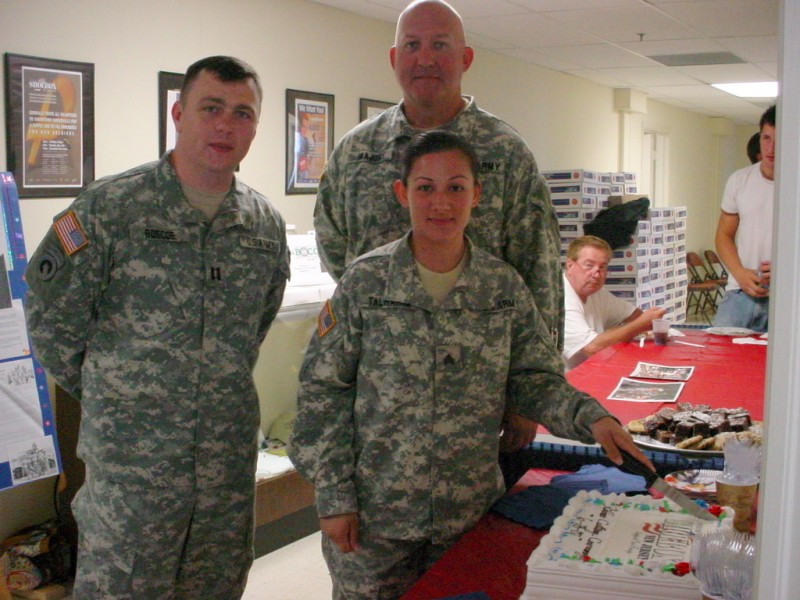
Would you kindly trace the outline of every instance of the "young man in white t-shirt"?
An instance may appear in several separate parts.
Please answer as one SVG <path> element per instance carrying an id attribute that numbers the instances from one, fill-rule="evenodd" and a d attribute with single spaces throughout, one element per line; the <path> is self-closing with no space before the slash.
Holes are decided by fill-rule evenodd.
<path id="1" fill-rule="evenodd" d="M 774 166 L 776 134 L 776 109 L 773 104 L 762 116 L 760 124 L 760 139 L 761 161 L 733 173 L 727 182 L 721 206 L 721 213 L 715 239 L 716 249 L 729 274 L 726 293 L 717 310 L 714 320 L 714 326 L 743 327 L 760 332 L 768 331 L 769 287 L 771 275 L 772 223 L 774 192 Z"/>
<path id="2" fill-rule="evenodd" d="M 572 369 L 593 354 L 618 342 L 629 341 L 635 336 L 651 328 L 652 320 L 663 317 L 665 311 L 661 308 L 651 308 L 643 311 L 603 289 L 605 282 L 612 250 L 608 243 L 597 237 L 588 235 L 574 239 L 568 248 L 565 273 L 565 339 L 563 356 L 567 370 Z"/>

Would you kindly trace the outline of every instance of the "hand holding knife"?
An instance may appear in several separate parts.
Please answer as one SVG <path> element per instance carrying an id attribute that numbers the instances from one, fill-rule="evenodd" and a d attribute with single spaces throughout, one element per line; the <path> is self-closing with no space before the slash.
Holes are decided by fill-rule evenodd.
<path id="1" fill-rule="evenodd" d="M 676 488 L 670 485 L 655 472 L 650 470 L 648 467 L 637 460 L 625 450 L 619 449 L 623 460 L 622 464 L 618 465 L 619 469 L 632 474 L 642 476 L 645 480 L 647 489 L 654 489 L 660 492 L 666 497 L 673 501 L 695 517 L 706 520 L 717 520 L 714 516 Z"/>

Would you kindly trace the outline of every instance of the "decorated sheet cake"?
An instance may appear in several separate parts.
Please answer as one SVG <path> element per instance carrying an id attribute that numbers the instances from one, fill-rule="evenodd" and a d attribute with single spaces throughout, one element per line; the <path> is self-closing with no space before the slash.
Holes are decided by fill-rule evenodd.
<path id="1" fill-rule="evenodd" d="M 699 600 L 701 596 L 698 582 L 688 569 L 692 538 L 702 532 L 731 526 L 732 511 L 722 511 L 716 521 L 704 521 L 696 518 L 666 499 L 657 500 L 649 496 L 602 495 L 595 491 L 580 491 L 570 502 L 529 560 L 527 586 L 522 598 L 527 600 L 584 599 L 600 600 L 637 599 Z"/>

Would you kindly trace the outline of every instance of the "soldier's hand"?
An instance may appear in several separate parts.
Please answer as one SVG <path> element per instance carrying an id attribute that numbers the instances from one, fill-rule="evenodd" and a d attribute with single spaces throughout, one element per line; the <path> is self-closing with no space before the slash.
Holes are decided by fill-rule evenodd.
<path id="1" fill-rule="evenodd" d="M 538 423 L 532 420 L 512 412 L 508 412 L 504 415 L 503 424 L 503 431 L 500 440 L 500 450 L 503 452 L 509 452 L 518 450 L 532 442 L 536 435 Z"/>
<path id="2" fill-rule="evenodd" d="M 596 442 L 600 444 L 608 457 L 614 464 L 618 465 L 622 463 L 622 457 L 618 449 L 623 449 L 631 455 L 654 471 L 656 470 L 653 465 L 635 444 L 629 433 L 624 430 L 614 418 L 610 417 L 604 417 L 592 424 L 591 429 Z"/>
<path id="3" fill-rule="evenodd" d="M 358 517 L 356 512 L 319 518 L 321 532 L 330 538 L 337 546 L 341 552 L 348 553 L 358 549 Z"/>

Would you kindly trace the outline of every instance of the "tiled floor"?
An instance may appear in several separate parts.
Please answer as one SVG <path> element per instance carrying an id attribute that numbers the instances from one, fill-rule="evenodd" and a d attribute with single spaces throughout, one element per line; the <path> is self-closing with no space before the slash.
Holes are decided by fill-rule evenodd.
<path id="1" fill-rule="evenodd" d="M 330 600 L 332 592 L 332 587 L 327 567 L 322 556 L 320 541 L 321 534 L 318 532 L 257 559 L 250 571 L 243 600 Z"/>
<path id="2" fill-rule="evenodd" d="M 318 532 L 261 557 L 256 560 L 250 571 L 243 600 L 330 600 L 332 593 L 332 588 L 327 568 L 320 549 L 320 533 Z M 71 600 L 70 595 L 64 600 Z"/>

